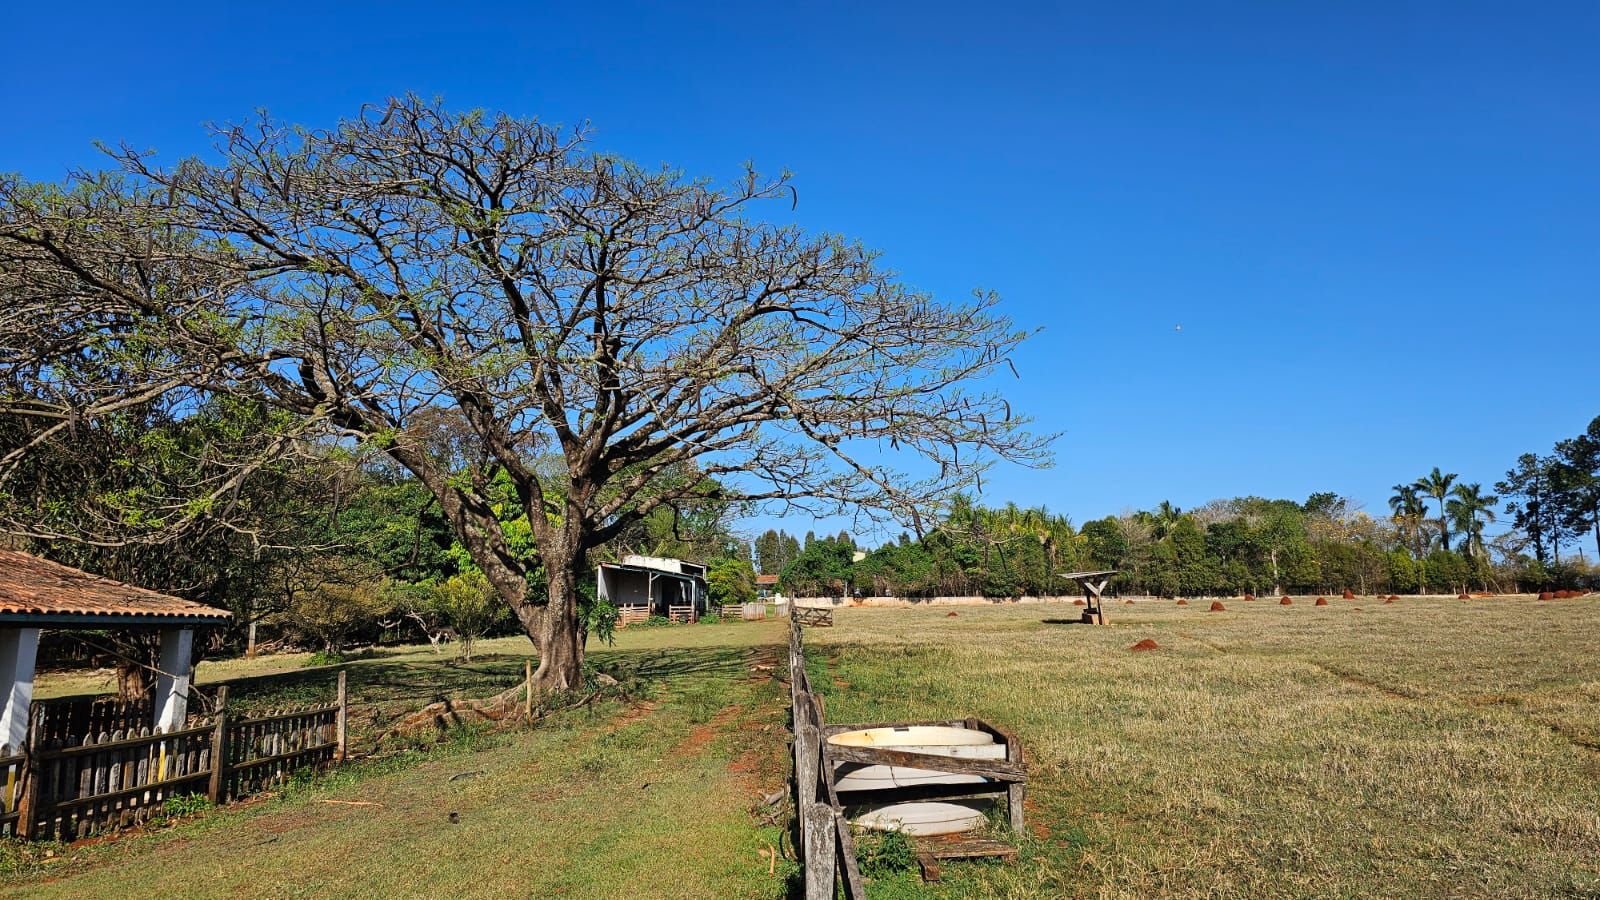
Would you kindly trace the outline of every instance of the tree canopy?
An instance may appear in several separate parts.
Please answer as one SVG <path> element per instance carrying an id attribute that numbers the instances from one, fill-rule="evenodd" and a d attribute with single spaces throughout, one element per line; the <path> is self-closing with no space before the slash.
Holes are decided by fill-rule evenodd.
<path id="1" fill-rule="evenodd" d="M 905 286 L 867 249 L 842 237 L 760 222 L 760 207 L 794 200 L 788 176 L 764 177 L 751 168 L 726 187 L 589 150 L 585 134 L 532 120 L 449 109 L 408 96 L 322 130 L 295 128 L 268 117 L 215 130 L 215 159 L 188 158 L 168 168 L 129 148 L 111 150 L 116 172 L 78 174 L 62 185 L 0 178 L 0 328 L 6 408 L 26 431 L 0 464 L 14 469 L 41 446 L 154 402 L 180 418 L 222 396 L 267 410 L 269 426 L 187 489 L 151 536 L 206 517 L 263 466 L 310 442 L 344 441 L 382 453 L 426 489 L 459 542 L 539 647 L 541 687 L 572 688 L 580 677 L 584 628 L 578 588 L 590 553 L 660 508 L 702 500 L 734 500 L 921 520 L 951 492 L 974 487 L 992 462 L 1046 463 L 1046 439 L 1031 435 L 1000 395 L 971 388 L 1003 367 L 1025 334 L 997 312 L 993 294 L 951 304 Z M 523 547 L 506 530 L 512 520 L 529 531 Z M 545 591 L 529 590 L 533 571 L 542 570 Z"/>

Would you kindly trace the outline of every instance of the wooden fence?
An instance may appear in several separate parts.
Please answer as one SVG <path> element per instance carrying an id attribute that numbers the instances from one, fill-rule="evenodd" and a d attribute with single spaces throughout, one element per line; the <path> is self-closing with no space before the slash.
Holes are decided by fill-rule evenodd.
<path id="1" fill-rule="evenodd" d="M 21 754 L 0 756 L 0 769 L 5 775 L 4 811 L 0 825 L 20 837 L 72 840 L 143 822 L 163 810 L 169 799 L 197 794 L 218 805 L 284 781 L 296 771 L 345 759 L 347 691 L 345 672 L 339 672 L 337 701 L 330 705 L 273 710 L 251 717 L 230 715 L 226 706 L 226 686 L 219 689 L 215 715 L 191 718 L 184 727 L 165 731 L 125 721 L 133 714 L 53 712 L 47 703 L 34 707 L 27 751 Z M 85 727 L 123 725 L 75 734 L 73 724 Z"/>
<path id="2" fill-rule="evenodd" d="M 9 835 L 15 834 L 17 821 L 19 817 L 17 809 L 24 767 L 25 755 L 6 744 L 0 746 L 0 834 Z"/>
<path id="3" fill-rule="evenodd" d="M 794 739 L 793 752 L 795 799 L 803 857 L 804 896 L 809 900 L 832 900 L 841 889 L 846 900 L 856 900 L 865 896 L 845 806 L 854 804 L 982 798 L 1006 799 L 1010 828 L 1016 833 L 1022 833 L 1026 784 L 1025 767 L 1020 743 L 1009 732 L 974 718 L 943 721 L 829 725 L 825 722 L 823 698 L 812 692 L 805 666 L 800 611 L 791 606 L 789 663 Z M 827 741 L 833 735 L 858 729 L 938 725 L 985 731 L 1005 747 L 1005 759 L 975 759 L 880 748 L 834 746 Z M 902 767 L 982 777 L 983 783 L 934 784 L 853 792 L 842 798 L 835 784 L 834 765 L 841 762 Z M 983 857 L 1016 858 L 1015 846 L 1005 841 L 980 838 L 921 844 L 915 847 L 925 879 L 938 879 L 938 860 Z"/>
<path id="4" fill-rule="evenodd" d="M 793 753 L 795 801 L 803 863 L 804 896 L 809 900 L 834 900 L 840 881 L 846 900 L 862 900 L 866 894 L 857 863 L 854 840 L 834 786 L 833 765 L 823 742 L 824 717 L 822 697 L 812 692 L 806 671 L 799 622 L 791 618 L 789 640 L 789 666 L 794 736 Z"/>

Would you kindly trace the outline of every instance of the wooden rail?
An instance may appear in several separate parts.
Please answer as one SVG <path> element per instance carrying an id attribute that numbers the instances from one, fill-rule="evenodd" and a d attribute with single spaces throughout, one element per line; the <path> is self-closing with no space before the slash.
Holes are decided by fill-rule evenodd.
<path id="1" fill-rule="evenodd" d="M 142 822 L 164 811 L 168 800 L 197 794 L 218 805 L 283 781 L 296 771 L 344 759 L 348 701 L 346 674 L 338 675 L 338 701 L 332 705 L 273 710 L 254 717 L 232 716 L 226 706 L 227 687 L 219 688 L 215 714 L 166 732 L 143 725 L 75 735 L 69 730 L 73 725 L 126 723 L 135 715 L 98 701 L 75 710 L 42 706 L 33 709 L 28 748 L 21 755 L 0 755 L 0 776 L 5 778 L 0 828 L 10 828 L 18 837 L 72 840 Z"/>
<path id="2" fill-rule="evenodd" d="M 801 607 L 791 604 L 792 615 L 795 622 L 801 625 L 815 627 L 833 627 L 833 612 L 832 608 L 812 607 Z"/>

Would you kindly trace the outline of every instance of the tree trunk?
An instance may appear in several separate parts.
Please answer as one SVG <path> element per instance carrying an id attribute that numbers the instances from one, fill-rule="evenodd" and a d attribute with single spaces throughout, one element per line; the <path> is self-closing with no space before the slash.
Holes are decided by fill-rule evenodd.
<path id="1" fill-rule="evenodd" d="M 579 626 L 577 589 L 578 579 L 584 576 L 581 554 L 571 554 L 567 560 L 559 562 L 547 553 L 543 555 L 548 579 L 547 603 L 531 631 L 538 648 L 539 664 L 533 676 L 533 687 L 536 692 L 551 693 L 581 688 L 583 681 L 584 642 L 583 631 Z"/>
<path id="2" fill-rule="evenodd" d="M 1597 561 L 1600 561 L 1600 500 L 1597 500 L 1592 511 L 1592 515 L 1597 553 Z"/>
<path id="3" fill-rule="evenodd" d="M 1273 572 L 1274 592 L 1281 596 L 1283 592 L 1276 548 L 1269 548 L 1269 557 Z"/>
<path id="4" fill-rule="evenodd" d="M 140 702 L 149 698 L 153 687 L 146 670 L 141 666 L 131 661 L 120 661 L 116 667 L 116 676 L 118 691 L 118 699 L 125 702 Z"/>

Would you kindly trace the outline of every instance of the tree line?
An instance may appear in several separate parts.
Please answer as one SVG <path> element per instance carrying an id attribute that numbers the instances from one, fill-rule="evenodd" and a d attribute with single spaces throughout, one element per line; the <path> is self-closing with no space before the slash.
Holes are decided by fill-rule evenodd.
<path id="1" fill-rule="evenodd" d="M 1557 443 L 1550 455 L 1524 454 L 1492 492 L 1439 468 L 1393 487 L 1386 514 L 1375 517 L 1334 493 L 1315 493 L 1303 501 L 1249 497 L 1216 500 L 1186 512 L 1168 503 L 1076 525 L 1042 507 L 983 507 L 969 497 L 958 497 L 943 520 L 920 540 L 905 534 L 858 559 L 853 542 L 833 538 L 798 540 L 780 531 L 769 531 L 755 542 L 762 570 L 780 574 L 780 586 L 789 594 L 921 597 L 961 595 L 1000 597 L 1059 594 L 1072 589 L 1058 575 L 1066 571 L 1117 570 L 1112 589 L 1125 594 L 1180 596 L 1298 593 L 1439 593 L 1600 588 L 1600 569 L 1561 549 L 1583 535 L 1592 535 L 1600 560 L 1600 420 L 1598 416 L 1584 433 Z M 1491 539 L 1485 532 L 1503 510 L 1512 529 Z"/>

